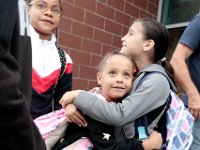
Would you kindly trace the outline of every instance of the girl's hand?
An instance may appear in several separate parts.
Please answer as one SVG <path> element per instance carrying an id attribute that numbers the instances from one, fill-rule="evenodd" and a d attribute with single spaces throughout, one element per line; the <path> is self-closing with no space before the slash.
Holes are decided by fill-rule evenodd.
<path id="1" fill-rule="evenodd" d="M 64 94 L 59 102 L 62 106 L 63 108 L 64 110 L 66 106 L 66 105 L 70 103 L 73 103 L 76 98 L 81 91 L 82 90 L 73 90 L 75 91 L 71 91 L 67 92 Z"/>
<path id="2" fill-rule="evenodd" d="M 80 126 L 84 127 L 87 126 L 87 123 L 82 113 L 77 110 L 76 106 L 73 106 L 75 105 L 71 103 L 71 104 L 66 105 L 65 110 L 64 108 L 65 115 L 67 119 L 67 121 L 75 123 Z"/>
<path id="3" fill-rule="evenodd" d="M 161 149 L 162 143 L 162 135 L 159 133 L 155 131 L 154 131 L 150 134 L 149 138 L 148 138 L 144 140 L 143 141 L 143 145 L 145 150 L 146 150 Z"/>

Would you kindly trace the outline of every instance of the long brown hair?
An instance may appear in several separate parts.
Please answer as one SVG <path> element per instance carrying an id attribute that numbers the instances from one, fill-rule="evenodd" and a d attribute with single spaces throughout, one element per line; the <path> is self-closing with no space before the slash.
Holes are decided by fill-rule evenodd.
<path id="1" fill-rule="evenodd" d="M 139 22 L 143 25 L 144 29 L 144 36 L 145 40 L 153 40 L 155 44 L 154 49 L 154 63 L 157 63 L 163 66 L 164 67 L 166 72 L 171 79 L 176 84 L 175 82 L 174 73 L 173 69 L 170 63 L 165 57 L 166 54 L 169 49 L 169 41 L 170 41 L 169 37 L 169 33 L 165 26 L 164 25 L 160 23 L 155 20 L 147 18 L 141 18 L 143 19 L 138 19 L 134 22 Z"/>

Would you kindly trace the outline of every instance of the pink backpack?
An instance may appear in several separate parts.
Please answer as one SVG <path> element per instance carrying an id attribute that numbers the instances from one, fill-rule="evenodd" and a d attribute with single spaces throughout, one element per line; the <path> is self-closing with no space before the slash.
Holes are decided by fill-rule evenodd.
<path id="1" fill-rule="evenodd" d="M 190 147 L 193 140 L 192 130 L 194 122 L 194 118 L 185 106 L 182 100 L 178 97 L 176 93 L 171 90 L 170 94 L 167 101 L 167 105 L 152 123 L 148 125 L 145 120 L 147 120 L 147 115 L 142 116 L 139 120 L 143 126 L 139 126 L 145 129 L 141 131 L 144 133 L 142 133 L 143 137 L 146 137 L 151 129 L 154 129 L 157 125 L 157 124 L 164 113 L 166 110 L 166 129 L 167 133 L 166 138 L 166 143 L 164 144 L 162 149 L 171 150 L 189 150 Z M 153 71 L 151 72 L 147 72 L 138 83 L 136 87 L 136 89 L 139 87 L 149 74 L 156 73 L 162 74 L 163 75 L 167 78 L 170 84 L 173 84 L 170 80 L 164 73 L 157 71 Z M 170 86 L 173 87 L 172 85 Z"/>
<path id="2" fill-rule="evenodd" d="M 35 119 L 34 121 L 39 130 L 41 134 L 44 139 L 47 139 L 52 132 L 56 129 L 59 128 L 64 122 L 66 125 L 65 129 L 67 126 L 67 124 L 66 119 L 64 115 L 64 110 L 62 109 L 58 110 L 57 110 L 41 116 Z"/>
<path id="3" fill-rule="evenodd" d="M 41 116 L 35 119 L 34 121 L 40 132 L 46 144 L 47 150 L 51 150 L 54 145 L 64 136 L 65 132 L 66 128 L 67 130 L 68 123 L 66 120 L 63 109 L 61 109 Z M 65 148 L 62 150 L 89 150 L 93 148 L 93 145 L 89 139 L 85 137 L 86 138 L 82 138 L 76 141 Z"/>
<path id="4" fill-rule="evenodd" d="M 193 138 L 192 131 L 194 120 L 193 116 L 190 113 L 184 105 L 181 99 L 180 99 L 172 90 L 170 94 L 171 96 L 171 102 L 168 109 L 166 114 L 167 116 L 167 122 L 166 127 L 167 125 L 167 130 L 166 149 L 169 150 L 187 150 L 190 148 Z"/>

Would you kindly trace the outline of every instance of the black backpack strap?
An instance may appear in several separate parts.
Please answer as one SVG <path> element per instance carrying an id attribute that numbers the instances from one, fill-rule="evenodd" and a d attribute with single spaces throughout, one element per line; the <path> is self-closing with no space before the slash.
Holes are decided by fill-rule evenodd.
<path id="1" fill-rule="evenodd" d="M 59 78 L 61 78 L 65 71 L 66 67 L 66 52 L 64 50 L 57 46 L 58 53 L 60 58 L 61 66 Z"/>
<path id="2" fill-rule="evenodd" d="M 164 113 L 168 108 L 171 101 L 171 96 L 169 93 L 169 96 L 167 100 L 166 104 L 164 108 L 160 113 L 155 119 L 154 121 L 149 124 L 148 121 L 147 114 L 146 114 L 135 120 L 135 134 L 136 138 L 140 138 L 141 130 L 140 132 L 141 127 L 143 127 L 143 131 L 142 131 L 143 133 L 141 134 L 144 134 L 148 136 L 149 134 L 148 127 L 152 128 L 153 127 L 158 124 L 159 120 L 160 120 Z M 165 74 L 157 71 L 152 71 L 154 72 L 146 72 L 145 74 L 140 80 L 136 86 L 135 90 L 137 90 L 137 89 L 144 81 L 148 76 L 149 75 L 153 73 L 159 73 L 165 76 L 166 76 Z"/>
<path id="3" fill-rule="evenodd" d="M 146 139 L 149 134 L 148 133 L 148 124 L 147 115 L 144 115 L 139 118 L 135 120 L 135 137 L 139 139 L 140 140 L 144 139 L 145 137 Z M 147 74 L 149 73 L 145 73 L 145 75 L 141 78 L 136 86 L 135 90 L 139 89 L 138 88 L 148 76 Z"/>
<path id="4" fill-rule="evenodd" d="M 66 69 L 66 62 L 67 62 L 66 58 L 67 60 L 66 56 L 66 52 L 62 49 L 60 47 L 56 46 L 58 51 L 59 56 L 61 64 L 60 74 L 57 81 L 56 82 L 54 86 L 53 93 L 54 96 L 56 86 L 57 86 L 58 81 L 62 76 L 64 73 Z M 54 97 L 52 100 L 52 111 L 54 111 Z"/>

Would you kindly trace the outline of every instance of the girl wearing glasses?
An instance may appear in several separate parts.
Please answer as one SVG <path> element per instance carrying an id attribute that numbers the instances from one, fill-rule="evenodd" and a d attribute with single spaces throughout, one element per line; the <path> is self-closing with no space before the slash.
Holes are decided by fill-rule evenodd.
<path id="1" fill-rule="evenodd" d="M 34 119 L 40 116 L 61 108 L 59 101 L 62 96 L 65 92 L 70 91 L 72 87 L 72 61 L 69 55 L 65 53 L 65 51 L 59 48 L 56 44 L 57 40 L 56 39 L 55 32 L 59 24 L 62 13 L 61 0 L 32 0 L 27 1 L 28 11 L 28 15 L 31 25 L 30 29 L 32 44 L 32 91 L 31 114 Z"/>

